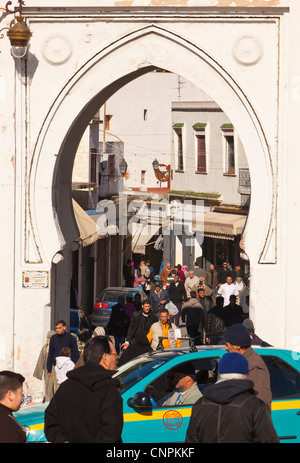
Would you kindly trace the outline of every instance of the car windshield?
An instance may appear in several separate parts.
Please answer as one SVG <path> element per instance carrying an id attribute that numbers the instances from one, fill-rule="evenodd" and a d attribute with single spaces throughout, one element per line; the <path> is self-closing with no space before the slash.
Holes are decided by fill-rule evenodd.
<path id="1" fill-rule="evenodd" d="M 176 355 L 172 355 L 164 356 L 154 357 L 139 357 L 127 363 L 119 368 L 114 377 L 120 381 L 121 385 L 119 389 L 121 393 L 126 391 L 135 384 L 166 363 L 172 359 Z"/>
<path id="2" fill-rule="evenodd" d="M 100 300 L 110 302 L 117 302 L 119 297 L 121 296 L 128 297 L 133 297 L 139 292 L 137 291 L 128 292 L 122 291 L 105 291 L 102 295 L 100 299 Z"/>

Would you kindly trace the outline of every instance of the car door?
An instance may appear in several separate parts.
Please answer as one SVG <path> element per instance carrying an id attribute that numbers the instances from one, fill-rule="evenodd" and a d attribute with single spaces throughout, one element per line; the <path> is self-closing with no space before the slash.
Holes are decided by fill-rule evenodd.
<path id="1" fill-rule="evenodd" d="M 142 411 L 128 405 L 128 400 L 124 407 L 124 425 L 122 437 L 124 443 L 169 443 L 184 442 L 192 410 L 192 404 L 166 406 L 160 405 L 160 401 L 169 394 L 174 386 L 168 382 L 174 368 L 180 364 L 192 363 L 195 368 L 198 386 L 200 390 L 215 381 L 216 377 L 213 376 L 219 359 L 216 355 L 205 352 L 205 357 L 199 359 L 199 355 L 204 355 L 204 353 L 193 354 L 187 359 L 185 355 L 176 360 L 176 364 L 169 362 L 168 368 L 165 368 L 163 373 L 158 374 L 144 380 L 131 389 L 129 394 L 132 399 L 137 392 L 144 391 L 151 395 L 152 404 L 152 408 L 146 411 Z"/>
<path id="2" fill-rule="evenodd" d="M 259 352 L 268 367 L 270 374 L 272 394 L 272 417 L 273 423 L 281 443 L 296 443 L 300 442 L 300 369 L 299 360 L 293 359 L 293 356 L 279 350 L 270 350 Z"/>

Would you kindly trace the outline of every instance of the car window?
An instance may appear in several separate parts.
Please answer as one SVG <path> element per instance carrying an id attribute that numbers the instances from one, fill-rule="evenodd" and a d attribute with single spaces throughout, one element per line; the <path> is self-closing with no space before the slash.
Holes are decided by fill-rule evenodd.
<path id="1" fill-rule="evenodd" d="M 136 291 L 129 292 L 121 291 L 105 291 L 101 296 L 100 300 L 110 302 L 117 302 L 119 297 L 121 296 L 128 297 L 134 297 L 138 293 L 140 292 Z"/>
<path id="2" fill-rule="evenodd" d="M 291 399 L 300 398 L 300 375 L 298 371 L 293 368 L 288 364 L 284 361 L 278 357 L 272 356 L 262 356 L 262 357 L 268 368 L 270 373 L 270 377 L 272 394 L 272 400 L 287 399 Z"/>
<path id="3" fill-rule="evenodd" d="M 121 294 L 119 292 L 107 291 L 106 292 L 105 291 L 101 297 L 101 300 L 109 302 L 117 302 L 118 298 Z"/>
<path id="4" fill-rule="evenodd" d="M 156 406 L 164 406 L 163 403 L 167 397 L 174 393 L 176 390 L 174 382 L 174 368 L 172 368 L 147 385 L 144 392 L 148 392 L 154 401 Z M 196 373 L 196 380 L 198 388 L 202 394 L 203 389 L 209 385 L 216 382 L 218 373 L 217 372 L 219 358 L 203 358 L 184 363 L 184 365 L 192 364 Z"/>
<path id="5" fill-rule="evenodd" d="M 139 294 L 137 291 L 135 292 L 127 292 L 124 294 L 125 298 L 130 297 L 134 298 L 136 294 Z"/>
<path id="6" fill-rule="evenodd" d="M 117 379 L 122 383 L 119 389 L 121 393 L 127 390 L 139 381 L 145 377 L 170 360 L 172 358 L 169 356 L 166 357 L 162 356 L 155 359 L 151 358 L 147 358 L 135 360 L 129 362 L 120 368 L 114 376 Z"/>

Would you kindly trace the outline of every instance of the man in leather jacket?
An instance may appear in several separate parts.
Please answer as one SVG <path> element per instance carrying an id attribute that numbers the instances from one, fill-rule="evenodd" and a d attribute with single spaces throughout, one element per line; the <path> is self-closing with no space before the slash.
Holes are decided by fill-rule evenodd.
<path id="1" fill-rule="evenodd" d="M 221 296 L 216 298 L 216 304 L 213 308 L 209 310 L 206 321 L 205 331 L 206 335 L 206 342 L 211 345 L 224 344 L 224 334 L 227 330 L 226 321 L 226 313 L 223 304 L 224 300 Z"/>

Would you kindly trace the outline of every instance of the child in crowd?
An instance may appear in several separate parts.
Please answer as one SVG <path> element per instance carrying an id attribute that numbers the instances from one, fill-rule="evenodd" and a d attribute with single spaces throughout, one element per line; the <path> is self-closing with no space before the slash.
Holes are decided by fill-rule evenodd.
<path id="1" fill-rule="evenodd" d="M 58 386 L 67 379 L 67 372 L 73 369 L 75 365 L 73 361 L 71 359 L 71 349 L 68 347 L 63 347 L 60 352 L 61 355 L 56 358 L 56 361 L 55 370 Z"/>

